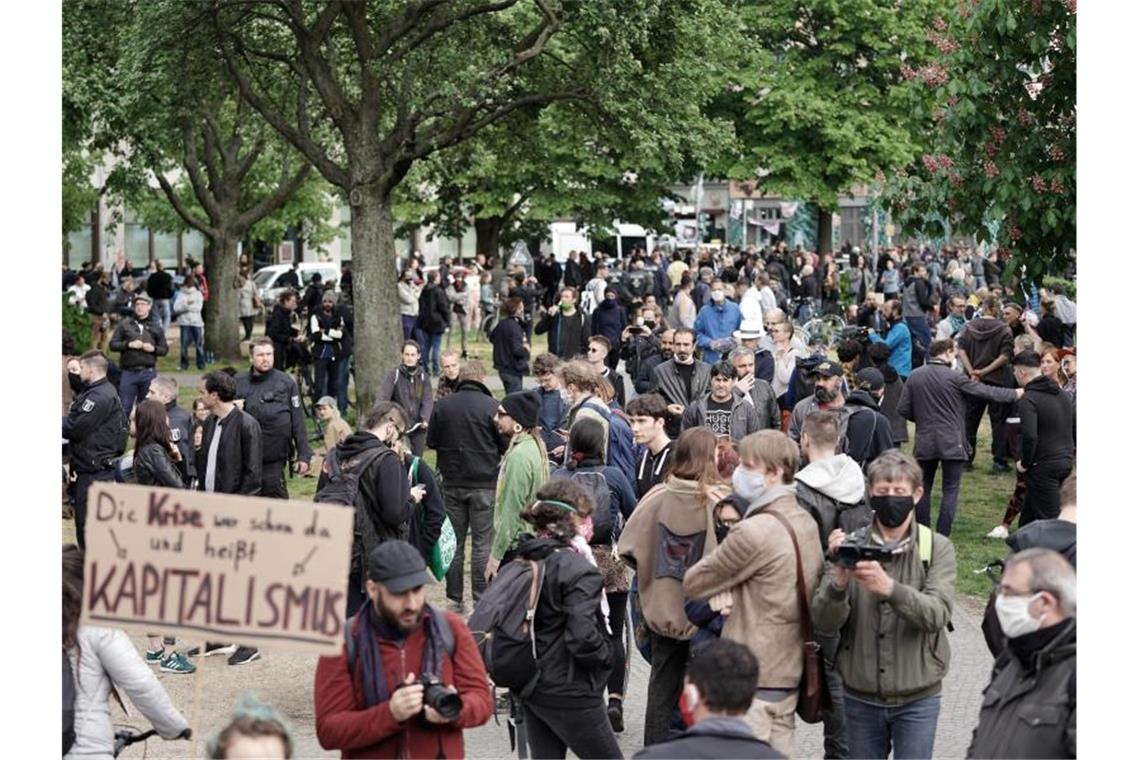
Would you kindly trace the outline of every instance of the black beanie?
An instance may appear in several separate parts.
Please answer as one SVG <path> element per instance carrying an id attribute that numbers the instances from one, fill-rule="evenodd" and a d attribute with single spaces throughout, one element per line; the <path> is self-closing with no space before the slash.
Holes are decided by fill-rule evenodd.
<path id="1" fill-rule="evenodd" d="M 525 428 L 535 428 L 538 424 L 539 413 L 541 404 L 539 395 L 533 391 L 520 391 L 506 395 L 501 402 L 502 409 L 518 423 Z"/>

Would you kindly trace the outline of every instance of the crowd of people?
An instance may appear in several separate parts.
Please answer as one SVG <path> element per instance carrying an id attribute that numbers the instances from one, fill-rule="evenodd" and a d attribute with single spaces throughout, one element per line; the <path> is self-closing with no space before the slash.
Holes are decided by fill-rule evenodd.
<path id="1" fill-rule="evenodd" d="M 205 372 L 192 410 L 177 407 L 177 382 L 153 371 L 166 343 L 161 299 L 136 295 L 109 342 L 122 376 L 111 383 L 111 361 L 98 344 L 69 361 L 63 434 L 69 445 L 78 550 L 64 548 L 65 576 L 84 544 L 86 485 L 111 480 L 288 499 L 287 469 L 319 476 L 315 500 L 356 509 L 343 653 L 320 659 L 314 677 L 316 732 L 321 745 L 350 757 L 462 757 L 465 733 L 498 711 L 497 685 L 533 758 L 622 757 L 616 736 L 639 724 L 646 757 L 779 757 L 793 754 L 797 718 L 824 721 L 825 757 L 932 757 L 943 682 L 950 669 L 957 558 L 952 533 L 963 474 L 973 467 L 981 417 L 990 412 L 993 470 L 1017 473 L 1007 512 L 990 535 L 1011 545 L 988 617 L 996 658 L 969 749 L 970 757 L 1074 757 L 1076 737 L 1075 646 L 1075 308 L 1062 293 L 1019 281 L 998 257 L 973 251 L 890 249 L 869 260 L 857 248 L 820 256 L 781 245 L 772 250 L 638 251 L 619 263 L 573 251 L 562 265 L 547 257 L 511 272 L 481 254 L 471 268 L 478 292 L 448 260 L 432 270 L 413 257 L 398 273 L 405 342 L 371 409 L 359 410 L 355 432 L 341 417 L 348 383 L 337 365 L 351 341 L 351 309 L 326 287 L 313 300 L 288 290 L 251 346 L 249 370 Z M 65 608 L 65 659 L 85 643 L 177 673 L 193 672 L 192 657 L 226 653 L 234 666 L 260 659 L 258 650 L 216 641 L 199 652 L 169 652 L 160 633 L 142 657 L 111 631 L 69 624 Z M 327 425 L 324 458 L 314 460 L 289 357 L 304 342 L 322 362 L 316 408 Z M 805 316 L 840 313 L 848 325 L 836 346 L 815 345 L 795 330 Z M 645 656 L 650 668 L 644 716 L 626 714 L 628 662 Z M 179 735 L 185 721 L 156 693 L 149 716 L 164 737 Z M 76 728 L 93 720 L 91 743 L 106 743 L 102 703 L 76 705 Z M 478 325 L 492 344 L 491 369 L 466 353 L 467 333 Z M 285 334 L 302 302 L 309 329 Z M 442 608 L 426 601 L 435 580 L 445 581 Z M 809 686 L 825 705 L 816 715 L 803 706 Z M 931 494 L 938 469 L 943 470 L 937 519 Z M 441 343 L 458 326 L 460 353 Z M 533 335 L 546 335 L 546 351 L 532 354 Z M 488 369 L 496 371 L 504 393 L 493 393 Z M 913 435 L 913 457 L 898 448 Z"/>

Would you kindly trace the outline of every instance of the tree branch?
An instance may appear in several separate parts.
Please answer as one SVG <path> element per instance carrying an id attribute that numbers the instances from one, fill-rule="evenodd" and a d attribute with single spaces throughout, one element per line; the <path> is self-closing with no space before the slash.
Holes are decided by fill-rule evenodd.
<path id="1" fill-rule="evenodd" d="M 260 220 L 279 209 L 284 205 L 309 177 L 312 168 L 310 164 L 305 163 L 289 180 L 283 177 L 276 190 L 249 209 L 238 216 L 234 226 L 236 231 L 242 234 Z"/>
<path id="2" fill-rule="evenodd" d="M 178 215 L 187 224 L 208 237 L 213 238 L 219 236 L 219 230 L 201 221 L 191 213 L 177 196 L 173 188 L 160 171 L 152 168 L 152 172 L 156 177 L 162 193 Z"/>
<path id="3" fill-rule="evenodd" d="M 202 120 L 205 126 L 202 131 L 204 140 L 206 169 L 211 188 L 220 188 L 222 173 L 218 168 L 216 158 L 220 152 L 219 147 L 221 140 L 216 121 L 209 109 L 202 111 Z"/>
<path id="4" fill-rule="evenodd" d="M 405 56 L 435 35 L 452 25 L 469 19 L 479 15 L 501 11 L 516 5 L 519 0 L 503 0 L 502 2 L 490 3 L 480 6 L 476 6 L 456 15 L 443 18 L 436 21 L 429 25 L 406 45 L 393 55 L 393 59 L 399 59 Z"/>
<path id="5" fill-rule="evenodd" d="M 380 86 L 370 67 L 370 63 L 375 57 L 372 35 L 367 20 L 368 5 L 361 2 L 350 2 L 342 4 L 342 10 L 348 22 L 356 51 L 361 80 L 361 119 L 364 129 L 373 131 L 379 118 L 380 102 Z"/>
<path id="6" fill-rule="evenodd" d="M 215 222 L 222 217 L 221 208 L 210 188 L 218 186 L 212 184 L 213 177 L 210 185 L 203 180 L 198 160 L 196 141 L 192 121 L 187 117 L 183 122 L 183 134 L 184 150 L 183 163 L 188 175 L 192 189 L 197 200 L 211 220 Z"/>
<path id="7" fill-rule="evenodd" d="M 450 2 L 450 0 L 425 0 L 421 2 L 407 5 L 401 17 L 385 26 L 384 30 L 377 42 L 375 50 L 377 54 L 385 52 L 399 39 L 409 32 L 421 18 L 436 7 Z"/>

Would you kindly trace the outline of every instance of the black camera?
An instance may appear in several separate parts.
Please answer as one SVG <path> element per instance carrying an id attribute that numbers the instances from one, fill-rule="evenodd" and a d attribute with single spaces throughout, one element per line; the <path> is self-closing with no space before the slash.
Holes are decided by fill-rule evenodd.
<path id="1" fill-rule="evenodd" d="M 423 687 L 423 700 L 425 705 L 429 705 L 447 720 L 452 721 L 458 718 L 461 710 L 462 702 L 458 694 L 447 689 L 436 676 L 429 674 L 422 674 L 419 680 Z"/>
<path id="2" fill-rule="evenodd" d="M 836 562 L 839 566 L 849 569 L 853 569 L 859 561 L 877 561 L 881 563 L 889 561 L 895 553 L 898 545 L 881 545 L 872 541 L 869 530 L 861 530 L 848 536 L 836 551 Z"/>

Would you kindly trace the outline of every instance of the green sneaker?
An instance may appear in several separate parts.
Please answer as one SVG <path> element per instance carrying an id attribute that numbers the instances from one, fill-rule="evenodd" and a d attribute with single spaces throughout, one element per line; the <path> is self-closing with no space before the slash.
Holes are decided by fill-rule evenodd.
<path id="1" fill-rule="evenodd" d="M 161 662 L 160 669 L 163 672 L 178 674 L 193 674 L 196 670 L 196 666 L 190 662 L 183 654 L 174 651 Z"/>
<path id="2" fill-rule="evenodd" d="M 164 661 L 167 656 L 164 648 L 157 651 L 146 650 L 145 655 L 145 660 L 148 665 L 158 665 Z"/>

